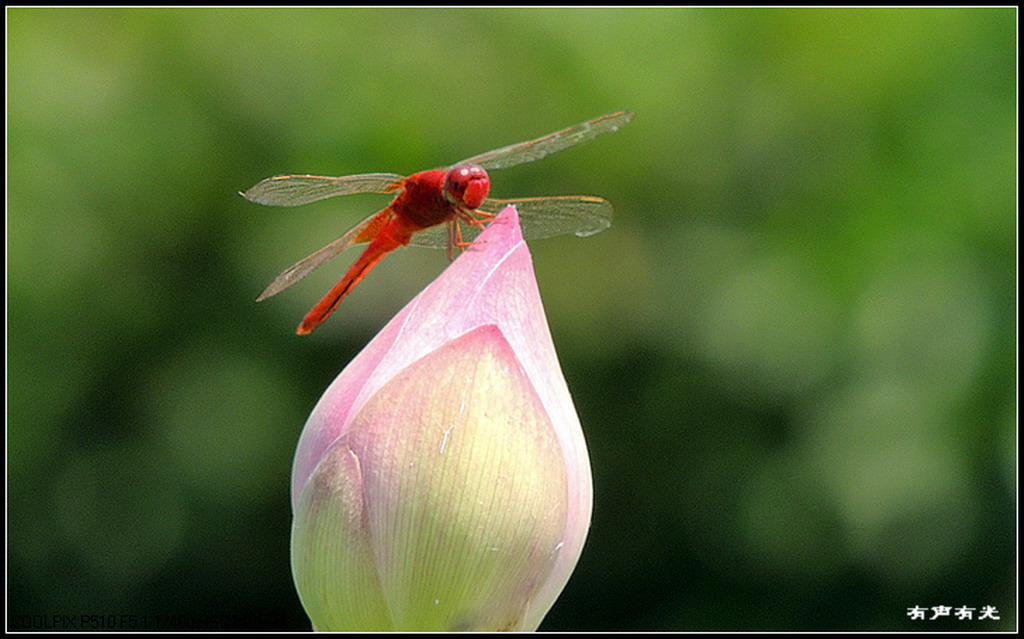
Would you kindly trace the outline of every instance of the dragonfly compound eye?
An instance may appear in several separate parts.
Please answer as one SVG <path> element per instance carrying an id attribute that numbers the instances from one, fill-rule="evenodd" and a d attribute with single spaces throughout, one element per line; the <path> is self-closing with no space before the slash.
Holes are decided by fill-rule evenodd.
<path id="1" fill-rule="evenodd" d="M 489 193 L 489 176 L 483 168 L 473 165 L 455 167 L 446 175 L 445 192 L 452 201 L 462 203 L 471 208 L 478 208 Z"/>

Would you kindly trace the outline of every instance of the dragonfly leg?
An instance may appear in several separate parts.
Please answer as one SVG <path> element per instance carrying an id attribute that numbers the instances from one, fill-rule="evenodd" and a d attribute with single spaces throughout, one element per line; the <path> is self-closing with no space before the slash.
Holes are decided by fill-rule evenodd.
<path id="1" fill-rule="evenodd" d="M 476 227 L 479 231 L 497 216 L 495 214 L 477 210 L 473 211 L 460 211 L 456 219 L 447 222 L 448 256 L 450 262 L 453 258 L 453 249 L 457 247 L 460 252 L 464 252 L 467 248 L 474 246 L 475 242 L 464 238 L 461 224 L 464 223 Z"/>
<path id="2" fill-rule="evenodd" d="M 462 237 L 461 236 L 461 229 L 457 221 L 451 220 L 446 222 L 447 240 L 447 256 L 450 263 L 454 260 L 454 253 L 453 249 L 458 246 L 461 252 Z"/>
<path id="3" fill-rule="evenodd" d="M 474 210 L 467 215 L 465 219 L 467 223 L 481 227 L 486 225 L 496 217 L 496 214 L 478 210 Z"/>
<path id="4" fill-rule="evenodd" d="M 449 261 L 454 261 L 453 249 L 458 247 L 460 254 L 468 247 L 473 245 L 473 241 L 464 241 L 460 224 L 456 221 L 447 221 L 448 245 L 447 250 Z M 471 223 L 467 219 L 467 223 Z"/>
<path id="5" fill-rule="evenodd" d="M 472 246 L 473 242 L 471 241 L 464 241 L 462 235 L 461 226 L 456 222 L 452 223 L 455 228 L 455 232 L 456 238 L 454 242 L 454 246 L 456 246 L 460 249 L 460 253 L 464 251 L 467 247 Z"/>

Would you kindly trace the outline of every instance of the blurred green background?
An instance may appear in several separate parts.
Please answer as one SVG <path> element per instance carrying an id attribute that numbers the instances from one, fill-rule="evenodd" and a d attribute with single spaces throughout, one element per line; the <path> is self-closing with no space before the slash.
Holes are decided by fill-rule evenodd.
<path id="1" fill-rule="evenodd" d="M 546 133 L 624 107 L 638 114 L 627 129 L 539 162 L 491 174 L 495 197 L 583 193 L 605 196 L 617 206 L 613 228 L 589 239 L 562 237 L 530 244 L 551 329 L 589 443 L 595 482 L 594 522 L 580 564 L 541 630 L 1004 630 L 1016 627 L 1016 10 L 344 9 L 7 9 L 8 97 L 8 628 L 32 627 L 57 615 L 128 615 L 151 628 L 309 629 L 290 578 L 289 467 L 302 424 L 322 391 L 379 328 L 447 265 L 444 252 L 407 248 L 386 259 L 311 338 L 293 335 L 299 320 L 346 268 L 355 251 L 278 297 L 257 305 L 253 299 L 278 272 L 387 203 L 386 196 L 359 195 L 287 210 L 249 204 L 236 193 L 276 173 L 413 172 Z M 1001 621 L 910 621 L 908 606 L 997 607 Z"/>

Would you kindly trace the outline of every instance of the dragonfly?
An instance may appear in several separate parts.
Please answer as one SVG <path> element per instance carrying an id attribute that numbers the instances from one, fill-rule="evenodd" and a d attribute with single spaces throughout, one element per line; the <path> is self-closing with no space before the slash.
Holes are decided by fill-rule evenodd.
<path id="1" fill-rule="evenodd" d="M 388 253 L 406 245 L 447 249 L 450 260 L 454 250 L 469 247 L 482 228 L 501 210 L 512 204 L 518 211 L 524 239 L 538 239 L 569 233 L 586 238 L 611 226 L 612 206 L 606 199 L 592 196 L 555 196 L 508 199 L 489 198 L 490 180 L 487 171 L 528 163 L 617 130 L 633 120 L 632 111 L 616 111 L 529 141 L 512 144 L 461 160 L 445 168 L 422 171 L 406 177 L 391 173 L 370 173 L 333 177 L 310 175 L 280 175 L 264 179 L 240 195 L 252 202 L 272 206 L 296 206 L 338 196 L 362 193 L 395 194 L 388 206 L 353 226 L 344 235 L 284 270 L 258 296 L 257 303 L 277 294 L 354 245 L 368 243 L 366 249 L 331 290 L 306 315 L 296 331 L 300 335 L 309 334 L 332 314 L 343 299 Z"/>

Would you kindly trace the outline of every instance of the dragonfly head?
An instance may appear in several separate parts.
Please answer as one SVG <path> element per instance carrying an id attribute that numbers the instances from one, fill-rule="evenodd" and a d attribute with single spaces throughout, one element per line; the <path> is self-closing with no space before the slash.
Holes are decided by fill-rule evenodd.
<path id="1" fill-rule="evenodd" d="M 447 199 L 456 204 L 464 205 L 472 209 L 478 208 L 489 193 L 489 177 L 487 173 L 482 167 L 474 165 L 467 165 L 453 168 L 446 175 L 444 191 Z"/>

